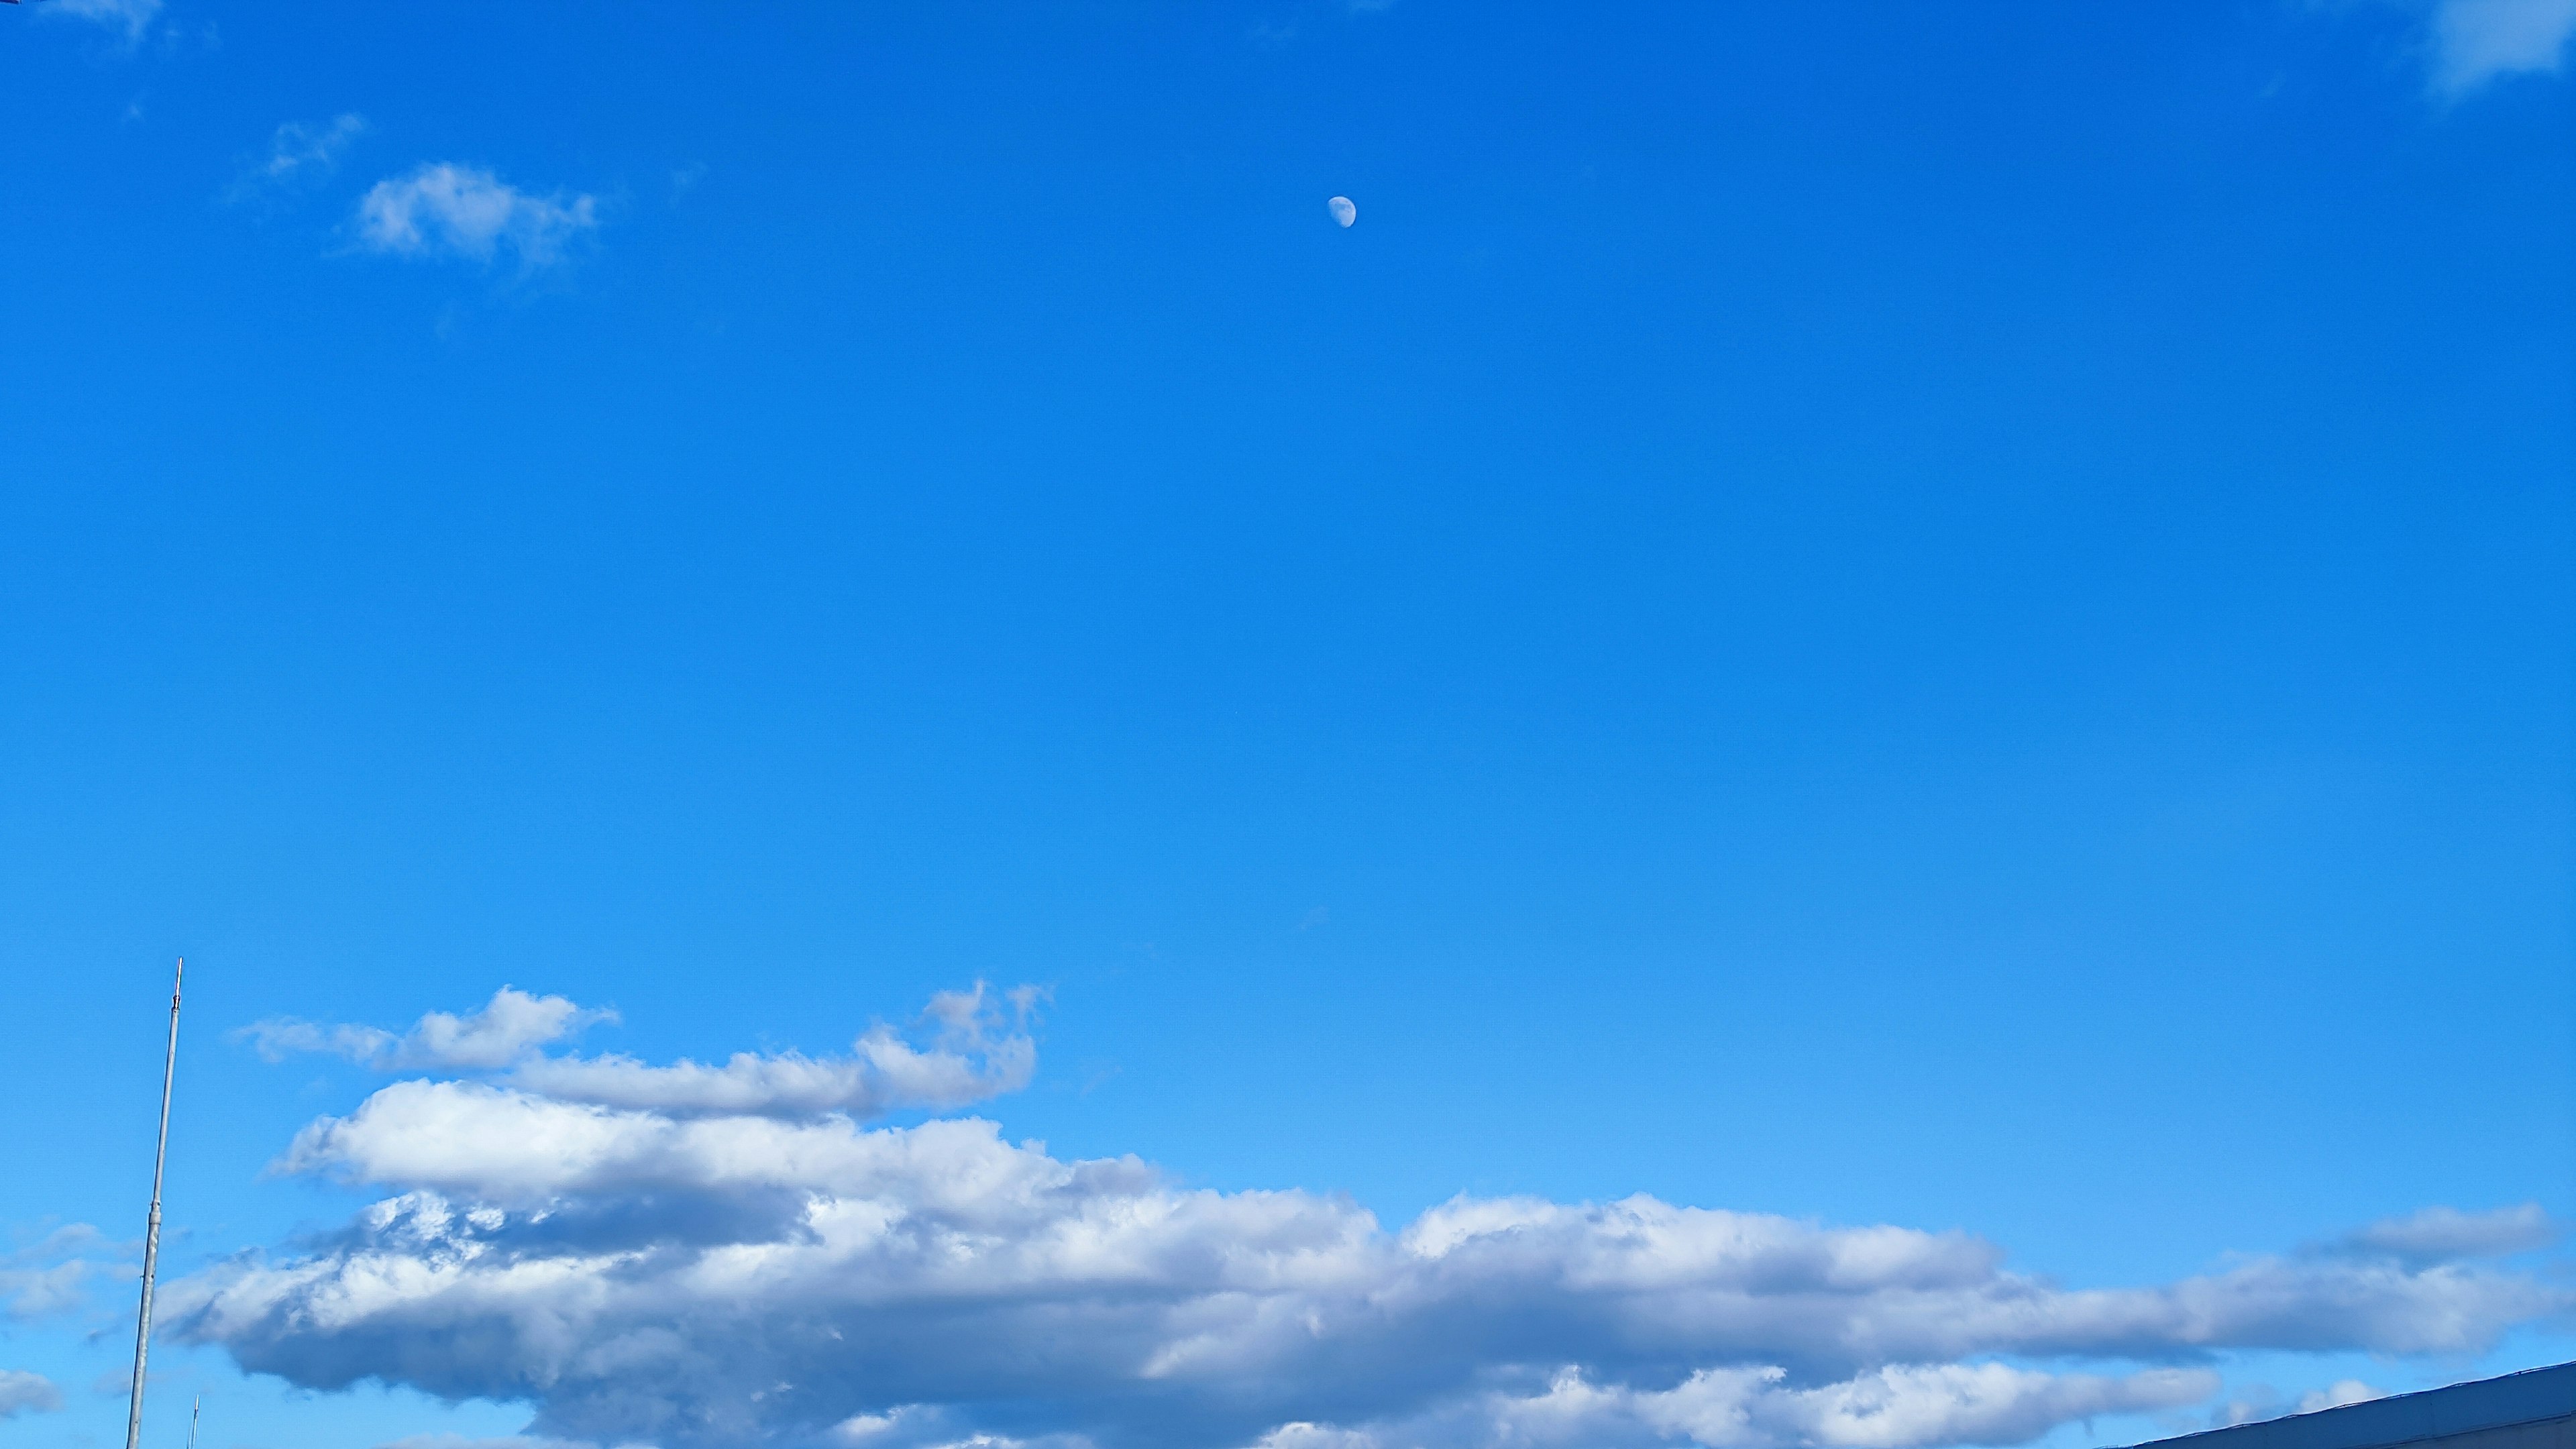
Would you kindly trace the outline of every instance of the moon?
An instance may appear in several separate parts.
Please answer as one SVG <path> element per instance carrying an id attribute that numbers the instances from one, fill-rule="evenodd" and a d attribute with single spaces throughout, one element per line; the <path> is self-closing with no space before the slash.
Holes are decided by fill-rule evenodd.
<path id="1" fill-rule="evenodd" d="M 1326 202 L 1328 212 L 1336 223 L 1343 228 L 1350 228 L 1356 222 L 1357 210 L 1355 205 L 1348 197 L 1335 195 Z"/>

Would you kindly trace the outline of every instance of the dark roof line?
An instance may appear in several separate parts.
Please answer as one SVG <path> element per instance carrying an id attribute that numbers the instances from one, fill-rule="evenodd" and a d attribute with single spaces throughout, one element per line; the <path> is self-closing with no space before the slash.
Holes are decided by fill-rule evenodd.
<path id="1" fill-rule="evenodd" d="M 2386 1449 L 2421 1441 L 2576 1416 L 2576 1361 L 2334 1408 L 2151 1441 L 2155 1449 L 2367 1449 Z"/>

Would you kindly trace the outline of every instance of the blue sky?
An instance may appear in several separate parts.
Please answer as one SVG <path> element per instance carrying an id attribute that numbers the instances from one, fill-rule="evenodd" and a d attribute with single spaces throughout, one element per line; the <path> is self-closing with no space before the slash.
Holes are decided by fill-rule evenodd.
<path id="1" fill-rule="evenodd" d="M 360 7 L 42 0 L 0 15 L 0 828 L 0 1449 L 115 1442 L 170 957 L 191 959 L 148 1437 L 236 1445 L 1449 1446 L 2096 1444 L 2575 1357 L 2576 1025 L 2570 880 L 2576 713 L 2576 174 L 2566 0 L 1599 7 L 1476 4 Z"/>

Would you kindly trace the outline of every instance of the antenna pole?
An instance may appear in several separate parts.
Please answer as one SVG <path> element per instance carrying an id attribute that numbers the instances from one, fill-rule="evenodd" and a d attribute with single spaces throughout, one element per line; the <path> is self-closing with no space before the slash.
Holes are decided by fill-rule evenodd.
<path id="1" fill-rule="evenodd" d="M 159 1234 L 162 1218 L 161 1199 L 177 1041 L 184 963 L 181 957 L 175 971 L 159 1130 L 145 1248 L 126 1449 L 137 1449 L 144 1387 Z"/>

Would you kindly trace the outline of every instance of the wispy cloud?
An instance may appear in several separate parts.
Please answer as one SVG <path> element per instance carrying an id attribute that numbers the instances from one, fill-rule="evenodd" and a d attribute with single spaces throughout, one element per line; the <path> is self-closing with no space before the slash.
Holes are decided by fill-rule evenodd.
<path id="1" fill-rule="evenodd" d="M 75 1223 L 53 1230 L 37 1242 L 0 1255 L 0 1305 L 12 1319 L 33 1319 L 68 1311 L 80 1305 L 86 1281 L 99 1274 L 115 1272 L 113 1247 L 93 1226 Z"/>
<path id="2" fill-rule="evenodd" d="M 441 1069 L 475 1071 L 496 1070 L 518 1064 L 548 1044 L 574 1036 L 594 1024 L 619 1020 L 613 1009 L 586 1009 L 561 996 L 536 996 L 503 985 L 481 1009 L 461 1015 L 433 1010 L 402 1034 L 367 1025 L 324 1025 L 290 1017 L 264 1019 L 234 1033 L 235 1039 L 248 1040 L 263 1057 L 275 1062 L 294 1052 L 338 1055 L 379 1070 Z"/>
<path id="3" fill-rule="evenodd" d="M 2549 1246 L 2562 1236 L 2561 1229 L 2536 1202 L 2484 1212 L 2464 1212 L 2448 1207 L 2435 1207 L 2375 1223 L 2347 1235 L 2340 1244 L 2344 1249 L 2424 1263 L 2508 1256 Z"/>
<path id="4" fill-rule="evenodd" d="M 596 1449 L 586 1442 L 513 1435 L 494 1438 L 477 1438 L 451 1433 L 409 1436 L 380 1445 L 376 1449 Z"/>
<path id="5" fill-rule="evenodd" d="M 722 1066 L 683 1060 L 659 1067 L 622 1054 L 548 1055 L 542 1049 L 616 1017 L 614 1010 L 584 1008 L 562 996 L 533 996 L 505 985 L 483 1008 L 463 1015 L 431 1011 L 404 1034 L 364 1025 L 323 1025 L 295 1018 L 270 1018 L 234 1033 L 272 1061 L 300 1052 L 338 1055 L 382 1071 L 426 1069 L 500 1074 L 501 1082 L 552 1101 L 679 1115 L 870 1116 L 911 1108 L 960 1107 L 1023 1088 L 1034 1073 L 1037 1049 L 1028 1029 L 1042 992 L 1030 986 L 999 992 L 978 981 L 971 990 L 936 993 L 908 1032 L 880 1022 L 858 1036 L 849 1055 L 735 1053 Z"/>
<path id="6" fill-rule="evenodd" d="M 2431 19 L 2434 48 L 2433 85 L 2438 94 L 2459 98 L 2501 76 L 2531 72 L 2555 73 L 2560 67 L 2571 34 L 2576 34 L 2576 0 L 2439 0 Z"/>
<path id="7" fill-rule="evenodd" d="M 28 1413 L 59 1411 L 65 1406 L 59 1389 L 44 1376 L 32 1372 L 0 1369 L 0 1422 Z"/>
<path id="8" fill-rule="evenodd" d="M 482 168 L 454 163 L 429 163 L 401 176 L 380 181 L 359 201 L 355 222 L 359 245 L 370 252 L 416 258 L 455 257 L 488 263 L 505 250 L 515 256 L 523 270 L 536 270 L 563 260 L 569 245 L 598 226 L 598 201 L 591 194 L 538 194 L 520 190 Z"/>
<path id="9" fill-rule="evenodd" d="M 1019 1090 L 1031 1080 L 1036 1064 L 1035 1044 L 1026 1029 L 1039 993 L 1029 986 L 998 994 L 980 982 L 970 991 L 935 994 L 918 1023 L 919 1044 L 889 1025 L 874 1025 L 854 1042 L 851 1055 L 816 1058 L 793 1052 L 770 1055 L 737 1052 L 721 1067 L 684 1060 L 657 1067 L 623 1056 L 537 1058 L 512 1073 L 512 1083 L 554 1100 L 680 1115 L 808 1115 L 839 1111 L 868 1117 L 903 1108 L 961 1106 Z"/>
<path id="10" fill-rule="evenodd" d="M 1597 1383 L 1578 1368 L 1560 1371 L 1542 1394 L 1482 1394 L 1465 1406 L 1355 1432 L 1296 1425 L 1264 1437 L 1260 1449 L 1388 1449 L 1409 1443 L 1587 1445 L 1685 1444 L 1747 1449 L 1895 1449 L 1910 1445 L 2023 1443 L 2060 1425 L 2104 1414 L 2161 1411 L 2208 1398 L 2219 1379 L 2209 1370 L 2149 1369 L 2126 1375 L 2056 1374 L 1985 1363 L 1891 1366 L 1814 1388 L 1792 1385 L 1780 1369 L 1703 1369 L 1665 1390 Z"/>
<path id="11" fill-rule="evenodd" d="M 346 112 L 319 126 L 290 121 L 277 126 L 266 152 L 251 164 L 234 188 L 237 197 L 268 188 L 281 188 L 304 184 L 326 177 L 336 170 L 340 158 L 369 127 L 363 116 Z"/>
<path id="12" fill-rule="evenodd" d="M 301 1132 L 281 1166 L 386 1191 L 319 1250 L 231 1262 L 171 1287 L 172 1322 L 254 1370 L 320 1389 L 374 1377 L 443 1395 L 532 1402 L 531 1435 L 606 1444 L 648 1440 L 676 1449 L 775 1440 L 901 1449 L 963 1442 L 1068 1449 L 1107 1444 L 1329 1449 L 1454 1449 L 1487 1444 L 1883 1449 L 2023 1442 L 2094 1415 L 2209 1403 L 2218 1377 L 2176 1364 L 2231 1350 L 2437 1356 L 2479 1352 L 2513 1327 L 2576 1309 L 2576 1292 L 2547 1275 L 2482 1261 L 2534 1241 L 2529 1213 L 2425 1212 L 2159 1285 L 2076 1289 L 2006 1267 L 2002 1249 L 1973 1235 L 1679 1206 L 1641 1195 L 1603 1204 L 1459 1197 L 1392 1231 L 1348 1198 L 1296 1190 L 1220 1192 L 1182 1187 L 1137 1158 L 1059 1159 L 976 1118 L 870 1130 L 852 1115 L 908 1092 L 921 1101 L 1024 1084 L 1035 1062 L 1013 998 L 980 989 L 941 996 L 909 1041 L 877 1027 L 828 1073 L 780 1072 L 781 1057 L 743 1054 L 723 1068 L 527 1055 L 481 1080 L 404 1080 Z M 871 1056 L 872 1038 L 910 1055 Z"/>
<path id="13" fill-rule="evenodd" d="M 44 8 L 53 14 L 90 22 L 122 31 L 128 43 L 138 42 L 162 9 L 162 0 L 55 0 Z"/>

